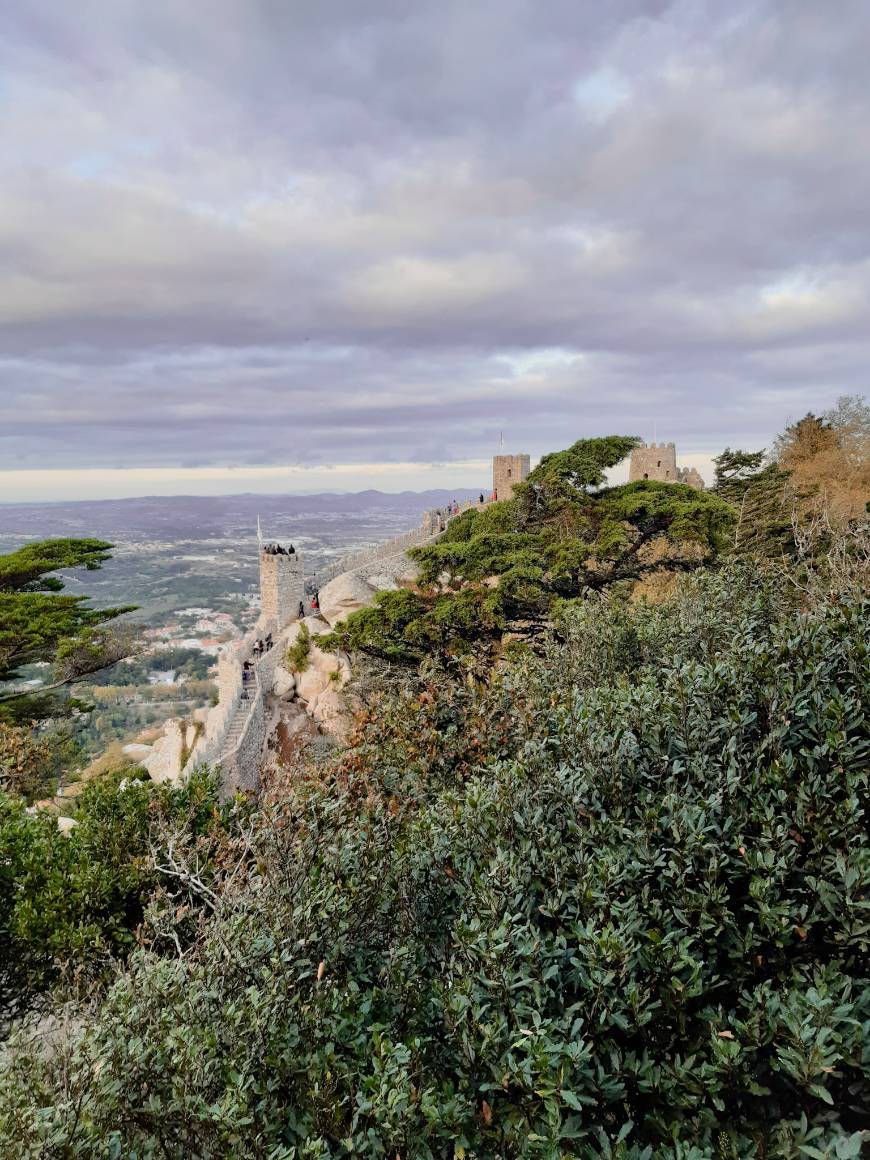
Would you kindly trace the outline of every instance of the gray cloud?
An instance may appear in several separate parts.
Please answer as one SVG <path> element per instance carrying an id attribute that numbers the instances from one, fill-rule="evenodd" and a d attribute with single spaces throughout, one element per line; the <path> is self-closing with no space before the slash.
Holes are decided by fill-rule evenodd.
<path id="1" fill-rule="evenodd" d="M 838 8 L 749 0 L 732 4 L 630 0 L 605 5 L 447 2 L 244 0 L 82 0 L 77 5 L 0 0 L 0 398 L 0 468 L 449 460 L 486 454 L 498 429 L 535 454 L 585 433 L 660 430 L 696 453 L 765 442 L 788 418 L 865 387 L 870 340 L 870 90 L 866 82 L 870 9 L 859 1 Z"/>

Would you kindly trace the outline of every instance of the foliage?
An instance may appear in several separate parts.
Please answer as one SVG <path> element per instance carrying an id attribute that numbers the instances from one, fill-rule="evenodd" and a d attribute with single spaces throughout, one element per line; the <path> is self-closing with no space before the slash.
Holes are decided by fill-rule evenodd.
<path id="1" fill-rule="evenodd" d="M 91 976 L 134 946 L 146 903 L 159 880 L 149 856 L 150 844 L 160 827 L 182 825 L 191 834 L 205 834 L 216 822 L 216 787 L 208 777 L 198 773 L 185 787 L 157 786 L 124 772 L 89 784 L 76 802 L 76 826 L 68 836 L 60 832 L 55 815 L 41 811 L 28 814 L 21 800 L 0 791 L 0 1019 L 21 1008 L 57 979 L 61 972 Z"/>
<path id="2" fill-rule="evenodd" d="M 860 396 L 843 396 L 832 409 L 819 418 L 811 413 L 788 428 L 774 443 L 774 453 L 779 466 L 790 473 L 799 514 L 812 517 L 822 512 L 832 523 L 842 525 L 866 515 L 870 501 L 870 406 Z"/>
<path id="3" fill-rule="evenodd" d="M 475 657 L 480 672 L 488 668 L 505 631 L 533 638 L 545 630 L 553 601 L 627 582 L 664 570 L 691 570 L 715 557 L 733 518 L 733 509 L 719 497 L 683 485 L 642 481 L 611 488 L 602 487 L 606 471 L 626 455 L 637 442 L 631 437 L 580 440 L 564 451 L 546 455 L 510 500 L 471 510 L 454 520 L 435 544 L 410 551 L 419 566 L 420 593 L 380 597 L 375 608 L 353 613 L 329 638 L 333 646 L 412 663 L 429 654 L 451 663 L 456 656 Z"/>
<path id="4" fill-rule="evenodd" d="M 132 607 L 93 609 L 85 596 L 62 595 L 63 580 L 51 574 L 55 569 L 81 567 L 94 571 L 108 558 L 111 544 L 95 539 L 56 539 L 38 542 L 0 556 L 0 682 L 14 678 L 21 667 L 29 662 L 52 662 L 54 683 L 39 690 L 17 689 L 0 693 L 0 720 L 8 726 L 0 753 L 0 776 L 7 791 L 21 789 L 28 796 L 46 788 L 60 770 L 56 758 L 65 753 L 70 760 L 73 753 L 68 736 L 62 729 L 54 739 L 42 734 L 29 739 L 23 730 L 70 715 L 78 706 L 55 691 L 84 675 L 101 669 L 133 651 L 135 644 L 133 629 L 107 628 L 107 624 Z"/>
<path id="5" fill-rule="evenodd" d="M 737 517 L 733 527 L 732 548 L 736 553 L 772 558 L 795 554 L 793 524 L 794 489 L 790 481 L 790 475 L 775 462 L 765 463 L 766 451 L 748 452 L 726 448 L 715 460 L 715 493 L 736 509 Z"/>
<path id="6" fill-rule="evenodd" d="M 300 623 L 296 637 L 287 649 L 286 662 L 288 668 L 299 673 L 305 672 L 310 665 L 311 639 L 309 628 L 304 622 Z"/>
<path id="7" fill-rule="evenodd" d="M 61 729 L 43 730 L 18 726 L 0 721 L 0 792 L 21 797 L 27 802 L 54 792 L 60 774 L 78 754 L 78 747 L 68 732 Z"/>
<path id="8" fill-rule="evenodd" d="M 60 579 L 50 574 L 61 568 L 84 567 L 89 570 L 96 570 L 108 559 L 112 544 L 95 539 L 52 539 L 33 543 L 5 555 L 0 555 L 0 592 L 48 592 L 62 590 L 63 584 Z"/>
<path id="9" fill-rule="evenodd" d="M 295 783 L 287 802 L 255 819 L 211 893 L 220 899 L 199 941 L 173 959 L 137 954 L 97 1018 L 61 1052 L 14 1050 L 0 1096 L 0 1143 L 21 1156 L 371 1157 L 680 1156 L 858 1157 L 870 1105 L 867 879 L 870 873 L 867 607 L 844 594 L 799 593 L 750 561 L 686 579 L 673 600 L 653 607 L 595 594 L 555 605 L 560 633 L 540 658 L 526 652 L 489 683 L 434 681 L 418 695 L 374 705 L 356 743 L 326 771 Z"/>
<path id="10" fill-rule="evenodd" d="M 109 556 L 110 544 L 97 540 L 58 539 L 39 542 L 0 556 L 0 679 L 8 679 L 24 663 L 45 659 L 60 660 L 63 671 L 60 678 L 65 680 L 76 672 L 88 672 L 117 660 L 106 632 L 99 627 L 132 608 L 92 609 L 84 596 L 57 595 L 64 586 L 60 578 L 47 574 L 59 568 L 82 566 L 89 570 L 97 569 Z"/>

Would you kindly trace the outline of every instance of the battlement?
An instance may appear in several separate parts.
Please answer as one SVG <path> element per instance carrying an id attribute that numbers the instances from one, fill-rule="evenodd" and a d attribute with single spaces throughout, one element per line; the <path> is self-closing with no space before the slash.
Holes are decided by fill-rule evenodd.
<path id="1" fill-rule="evenodd" d="M 675 442 L 658 442 L 642 444 L 632 450 L 630 460 L 629 481 L 653 480 L 658 482 L 683 483 L 700 490 L 706 485 L 695 468 L 679 468 L 677 464 Z"/>

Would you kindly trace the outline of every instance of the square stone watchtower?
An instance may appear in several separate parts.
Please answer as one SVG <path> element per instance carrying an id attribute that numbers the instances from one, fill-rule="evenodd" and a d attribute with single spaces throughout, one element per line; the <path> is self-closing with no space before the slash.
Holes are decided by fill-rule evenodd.
<path id="1" fill-rule="evenodd" d="M 494 455 L 493 462 L 493 492 L 496 500 L 506 500 L 512 497 L 514 485 L 525 480 L 530 472 L 530 458 L 529 454 L 509 455 Z"/>
<path id="2" fill-rule="evenodd" d="M 299 602 L 304 601 L 304 573 L 300 554 L 292 553 L 276 544 L 265 544 L 260 550 L 261 620 L 275 625 L 275 630 L 279 631 L 298 617 Z"/>
<path id="3" fill-rule="evenodd" d="M 678 482 L 678 473 L 675 446 L 674 442 L 664 443 L 654 443 L 634 448 L 631 453 L 629 478 L 630 482 L 647 479 L 662 482 Z"/>

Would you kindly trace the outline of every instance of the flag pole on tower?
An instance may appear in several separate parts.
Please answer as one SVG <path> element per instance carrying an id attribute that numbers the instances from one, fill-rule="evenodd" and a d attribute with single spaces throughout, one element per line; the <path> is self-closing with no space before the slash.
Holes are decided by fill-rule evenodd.
<path id="1" fill-rule="evenodd" d="M 261 550 L 263 546 L 263 542 L 259 514 L 257 517 L 257 531 L 258 545 Z"/>

